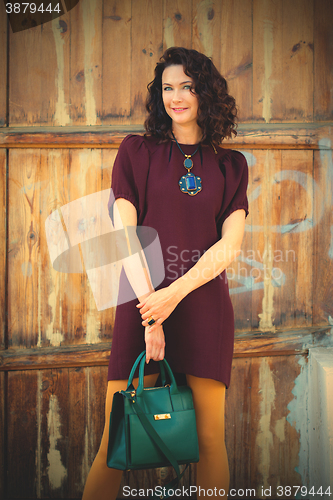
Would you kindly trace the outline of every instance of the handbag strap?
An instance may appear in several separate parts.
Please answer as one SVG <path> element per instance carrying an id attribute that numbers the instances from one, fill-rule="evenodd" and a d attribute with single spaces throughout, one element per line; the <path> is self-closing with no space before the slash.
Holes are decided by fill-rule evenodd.
<path id="1" fill-rule="evenodd" d="M 144 351 L 140 353 L 140 354 L 137 358 L 131 370 L 129 377 L 127 386 L 127 390 L 128 390 L 133 387 L 132 384 L 135 372 L 141 360 L 145 354 L 145 351 Z"/>
<path id="2" fill-rule="evenodd" d="M 142 425 L 152 440 L 155 444 L 169 461 L 175 470 L 177 477 L 175 478 L 164 487 L 167 491 L 175 486 L 182 477 L 190 464 L 187 464 L 186 467 L 182 473 L 180 473 L 179 464 L 170 450 L 166 445 L 149 421 L 146 416 L 139 404 L 132 396 L 124 391 L 121 391 L 122 395 L 126 397 L 131 403 L 134 411 L 137 415 Z M 168 498 L 167 494 L 164 498 Z"/>

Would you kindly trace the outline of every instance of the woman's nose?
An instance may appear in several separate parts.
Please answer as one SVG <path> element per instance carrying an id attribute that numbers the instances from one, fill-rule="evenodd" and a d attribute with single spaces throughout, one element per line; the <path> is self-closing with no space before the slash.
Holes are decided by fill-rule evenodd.
<path id="1" fill-rule="evenodd" d="M 176 90 L 175 89 L 172 100 L 175 102 L 180 102 L 182 99 L 180 93 Z"/>

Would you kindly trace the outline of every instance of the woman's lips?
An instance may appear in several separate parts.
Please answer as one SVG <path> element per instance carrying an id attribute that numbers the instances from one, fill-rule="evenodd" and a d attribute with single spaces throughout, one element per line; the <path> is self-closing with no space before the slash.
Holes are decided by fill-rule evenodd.
<path id="1" fill-rule="evenodd" d="M 177 112 L 181 112 L 187 109 L 188 108 L 172 108 L 173 111 Z"/>

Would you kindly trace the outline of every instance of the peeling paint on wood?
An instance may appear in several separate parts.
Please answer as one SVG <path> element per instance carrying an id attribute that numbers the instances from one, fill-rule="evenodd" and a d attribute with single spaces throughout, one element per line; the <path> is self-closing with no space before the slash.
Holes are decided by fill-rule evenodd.
<path id="1" fill-rule="evenodd" d="M 308 484 L 309 447 L 308 424 L 308 364 L 305 358 L 301 357 L 299 363 L 301 370 L 299 375 L 295 380 L 295 385 L 292 391 L 294 398 L 288 405 L 289 413 L 286 420 L 296 429 L 299 434 L 299 463 L 295 470 L 301 475 L 302 484 Z"/>
<path id="2" fill-rule="evenodd" d="M 83 21 L 84 41 L 85 45 L 84 50 L 84 73 L 85 97 L 86 125 L 95 125 L 97 120 L 96 105 L 94 94 L 94 74 L 93 70 L 94 66 L 94 51 L 95 47 L 94 43 L 95 31 L 95 10 L 96 6 L 95 2 L 91 2 L 90 0 L 82 0 L 81 4 Z"/>
<path id="3" fill-rule="evenodd" d="M 59 300 L 61 290 L 64 283 L 63 284 L 62 274 L 54 272 L 53 290 L 49 294 L 48 299 L 48 303 L 50 307 L 51 312 L 50 313 L 51 320 L 46 329 L 46 337 L 49 341 L 51 346 L 60 346 L 61 342 L 64 340 L 64 336 L 61 330 L 62 322 L 62 306 L 60 298 Z M 59 330 L 54 331 L 54 325 L 57 319 L 59 323 Z"/>
<path id="4" fill-rule="evenodd" d="M 287 418 L 283 417 L 282 418 L 276 421 L 274 429 L 275 429 L 275 434 L 278 438 L 280 442 L 284 442 L 285 440 L 285 429 L 286 419 Z"/>
<path id="5" fill-rule="evenodd" d="M 259 430 L 256 439 L 256 444 L 260 449 L 260 463 L 257 465 L 258 469 L 262 476 L 262 484 L 264 488 L 268 488 L 270 486 L 269 481 L 269 472 L 271 461 L 271 449 L 273 445 L 273 435 L 271 429 L 271 425 L 272 411 L 274 407 L 276 394 L 272 373 L 266 357 L 262 359 L 259 371 L 259 392 L 261 396 L 260 405 L 260 413 Z"/>
<path id="6" fill-rule="evenodd" d="M 54 489 L 60 488 L 64 480 L 67 476 L 67 471 L 62 462 L 60 452 L 57 448 L 57 441 L 62 438 L 61 433 L 61 429 L 60 410 L 57 396 L 51 393 L 49 401 L 49 410 L 47 416 L 48 430 L 50 446 L 47 456 L 48 462 L 48 477 L 50 485 Z"/>
<path id="7" fill-rule="evenodd" d="M 59 19 L 54 19 L 56 20 L 51 21 L 52 25 L 52 30 L 54 38 L 56 55 L 57 70 L 58 70 L 56 78 L 57 98 L 55 105 L 54 122 L 56 125 L 60 125 L 62 126 L 70 124 L 71 120 L 68 111 L 68 104 L 65 100 L 64 83 L 65 66 L 64 49 L 65 41 L 59 29 Z"/>
<path id="8" fill-rule="evenodd" d="M 95 445 L 96 438 L 94 430 L 94 415 L 92 415 L 91 406 L 91 402 L 95 392 L 93 379 L 90 368 L 85 369 L 86 383 L 86 395 L 87 393 L 86 402 L 86 421 L 85 425 L 84 448 L 84 452 L 82 460 L 81 471 L 82 487 L 84 487 L 85 481 L 89 472 L 94 455 Z"/>
<path id="9" fill-rule="evenodd" d="M 325 191 L 324 199 L 326 203 L 326 208 L 331 209 L 333 204 L 333 168 L 332 147 L 332 143 L 330 138 L 324 138 L 320 140 L 319 139 L 320 157 L 322 170 L 325 181 L 326 193 Z"/>
<path id="10" fill-rule="evenodd" d="M 265 67 L 262 85 L 263 97 L 263 109 L 262 114 L 264 119 L 266 123 L 270 122 L 272 115 L 271 111 L 272 93 L 272 83 L 270 80 L 272 73 L 272 60 L 274 44 L 273 33 L 273 22 L 266 20 L 264 23 L 264 59 Z"/>
<path id="11" fill-rule="evenodd" d="M 265 157 L 264 173 L 262 181 L 262 185 L 263 207 L 264 211 L 263 218 L 264 244 L 265 244 L 263 256 L 264 275 L 263 279 L 264 285 L 264 295 L 262 301 L 262 313 L 258 313 L 259 319 L 259 329 L 262 331 L 274 331 L 275 329 L 272 320 L 274 312 L 274 305 L 273 301 L 275 288 L 271 278 L 273 274 L 274 260 L 274 251 L 273 253 L 270 240 L 271 236 L 271 222 L 270 217 L 273 211 L 273 202 L 271 194 L 271 172 L 273 171 L 274 157 L 271 151 L 267 151 Z"/>
<path id="12" fill-rule="evenodd" d="M 42 299 L 42 286 L 41 288 L 42 278 L 43 272 L 41 258 L 39 254 L 38 259 L 38 281 L 37 302 L 37 326 L 38 332 L 37 343 L 37 347 L 41 347 L 42 345 L 42 313 L 41 309 Z"/>
<path id="13" fill-rule="evenodd" d="M 175 45 L 173 31 L 173 26 L 172 19 L 169 17 L 167 17 L 166 21 L 165 19 L 164 30 L 164 35 L 165 47 L 167 48 L 176 46 Z"/>

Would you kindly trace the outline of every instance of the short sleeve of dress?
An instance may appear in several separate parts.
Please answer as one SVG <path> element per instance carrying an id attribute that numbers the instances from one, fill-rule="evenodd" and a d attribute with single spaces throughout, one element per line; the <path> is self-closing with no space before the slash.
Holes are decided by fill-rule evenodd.
<path id="1" fill-rule="evenodd" d="M 231 213 L 239 209 L 244 209 L 247 217 L 248 213 L 248 200 L 247 196 L 248 176 L 248 167 L 246 159 L 244 155 L 236 151 L 231 151 L 220 158 L 220 167 L 225 179 L 225 186 L 222 206 L 217 221 L 217 225 L 218 233 L 220 234 L 224 222 Z"/>
<path id="2" fill-rule="evenodd" d="M 149 167 L 149 153 L 142 136 L 134 135 L 127 135 L 120 145 L 113 167 L 110 198 L 108 205 L 109 213 L 112 220 L 113 204 L 116 199 L 123 198 L 131 202 L 137 210 L 139 216 L 143 209 L 144 203 L 145 188 L 147 180 L 147 174 Z"/>

